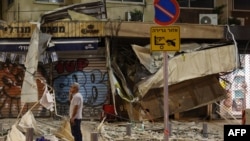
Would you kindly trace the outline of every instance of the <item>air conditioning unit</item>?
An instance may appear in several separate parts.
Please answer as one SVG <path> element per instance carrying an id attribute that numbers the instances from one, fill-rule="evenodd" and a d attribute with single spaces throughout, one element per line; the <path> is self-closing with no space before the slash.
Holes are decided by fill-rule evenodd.
<path id="1" fill-rule="evenodd" d="M 218 15 L 216 14 L 199 14 L 199 23 L 202 24 L 217 25 L 218 23 Z"/>

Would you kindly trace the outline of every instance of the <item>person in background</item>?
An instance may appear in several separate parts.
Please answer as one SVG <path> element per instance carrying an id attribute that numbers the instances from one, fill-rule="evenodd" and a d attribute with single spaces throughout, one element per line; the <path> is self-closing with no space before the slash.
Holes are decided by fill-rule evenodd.
<path id="1" fill-rule="evenodd" d="M 83 102 L 83 98 L 80 92 L 79 91 L 79 87 L 80 89 L 79 83 L 76 83 L 76 82 L 72 84 L 70 88 L 69 95 L 70 106 L 69 111 L 70 120 L 71 132 L 73 136 L 75 141 L 82 141 L 81 125 L 82 115 Z"/>

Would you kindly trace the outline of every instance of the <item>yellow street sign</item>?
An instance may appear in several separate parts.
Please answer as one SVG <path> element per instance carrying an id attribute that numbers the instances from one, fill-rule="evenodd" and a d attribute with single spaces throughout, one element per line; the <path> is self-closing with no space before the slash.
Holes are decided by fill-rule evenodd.
<path id="1" fill-rule="evenodd" d="M 157 27 L 151 27 L 150 31 L 151 37 L 150 41 L 151 47 L 151 51 L 179 51 L 180 49 L 180 27 L 178 26 L 159 26 Z"/>

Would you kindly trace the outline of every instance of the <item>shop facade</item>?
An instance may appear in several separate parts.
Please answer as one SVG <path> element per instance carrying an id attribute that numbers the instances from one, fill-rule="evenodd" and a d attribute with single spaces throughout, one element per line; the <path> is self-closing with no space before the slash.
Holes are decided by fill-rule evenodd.
<path id="1" fill-rule="evenodd" d="M 106 48 L 104 39 L 103 22 L 55 22 L 42 25 L 40 29 L 42 33 L 46 33 L 52 35 L 50 42 L 46 45 L 49 46 L 39 58 L 38 72 L 54 90 L 56 104 L 57 114 L 63 116 L 68 115 L 69 102 L 68 99 L 68 93 L 70 86 L 73 82 L 78 82 L 81 87 L 80 91 L 82 94 L 84 101 L 84 118 L 100 118 L 102 110 L 102 105 L 108 102 L 109 88 L 106 58 Z M 20 100 L 21 92 L 21 88 L 25 70 L 24 64 L 25 56 L 28 50 L 30 42 L 30 38 L 34 29 L 34 25 L 29 23 L 13 23 L 9 26 L 1 26 L 4 27 L 0 31 L 0 52 L 1 50 L 0 59 L 1 67 L 0 78 L 1 95 L 0 98 L 0 117 L 17 117 L 18 114 L 23 106 Z M 33 110 L 34 116 L 40 117 L 51 116 L 51 112 L 44 108 L 39 103 Z M 38 82 L 39 99 L 43 96 L 44 87 L 43 82 Z M 35 103 L 26 103 L 24 112 L 30 108 Z"/>

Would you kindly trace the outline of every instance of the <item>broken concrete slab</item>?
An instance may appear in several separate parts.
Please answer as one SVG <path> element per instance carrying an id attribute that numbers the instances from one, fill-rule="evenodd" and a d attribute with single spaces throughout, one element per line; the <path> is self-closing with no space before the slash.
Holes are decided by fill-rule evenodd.
<path id="1" fill-rule="evenodd" d="M 201 107 L 221 100 L 226 97 L 226 92 L 219 83 L 217 75 L 210 75 L 199 78 L 193 79 L 169 86 L 169 98 L 168 102 L 169 106 L 169 114 L 171 115 L 175 113 L 182 112 Z M 130 118 L 136 120 L 152 120 L 147 116 L 142 116 L 145 115 L 143 111 L 147 109 L 152 119 L 156 119 L 163 118 L 164 114 L 163 105 L 163 89 L 157 88 L 159 89 L 154 89 L 149 91 L 147 95 L 138 103 L 133 103 L 132 109 L 130 103 L 125 104 L 126 109 Z"/>

